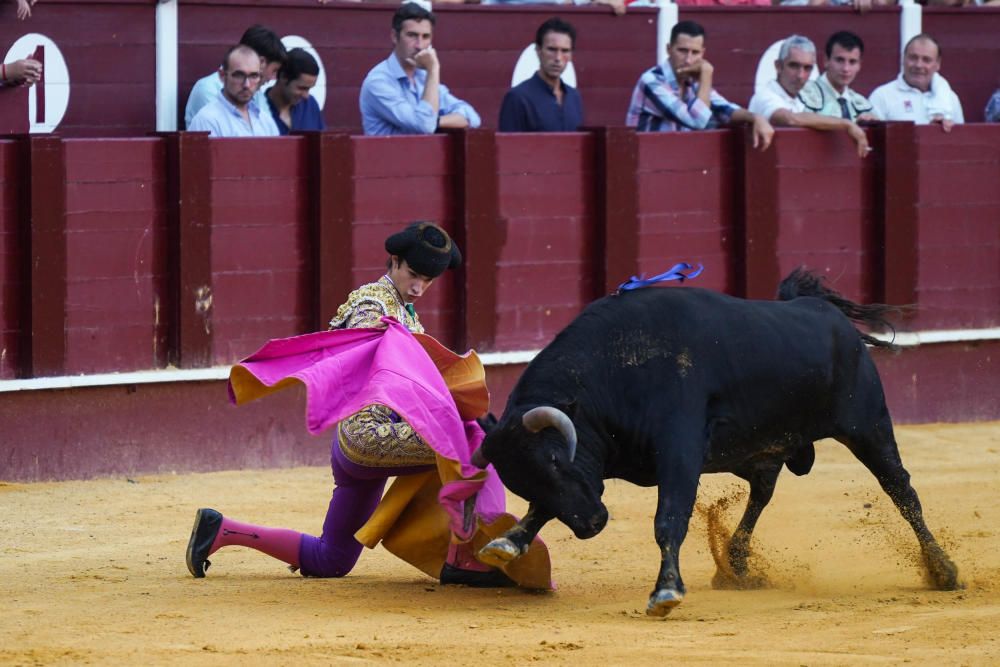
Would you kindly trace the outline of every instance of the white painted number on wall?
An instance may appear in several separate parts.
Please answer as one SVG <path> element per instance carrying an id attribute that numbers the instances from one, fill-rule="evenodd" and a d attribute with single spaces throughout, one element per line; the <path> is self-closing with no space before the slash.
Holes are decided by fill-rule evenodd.
<path id="1" fill-rule="evenodd" d="M 68 107 L 70 91 L 70 80 L 67 66 L 62 54 L 54 42 L 46 36 L 36 33 L 29 33 L 19 38 L 11 47 L 3 59 L 5 63 L 27 58 L 32 58 L 42 62 L 43 68 L 42 80 L 29 89 L 28 110 L 31 133 L 52 133 L 62 120 Z"/>

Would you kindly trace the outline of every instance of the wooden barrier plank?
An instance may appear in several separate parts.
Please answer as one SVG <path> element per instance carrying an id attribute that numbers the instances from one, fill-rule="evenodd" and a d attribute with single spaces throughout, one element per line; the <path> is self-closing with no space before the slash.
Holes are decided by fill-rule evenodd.
<path id="1" fill-rule="evenodd" d="M 639 200 L 639 182 L 637 176 L 639 156 L 638 139 L 634 129 L 622 127 L 593 128 L 595 152 L 595 169 L 596 215 L 594 223 L 596 228 L 595 254 L 592 265 L 599 271 L 595 279 L 595 299 L 615 292 L 620 284 L 637 273 L 640 247 Z"/>
<path id="2" fill-rule="evenodd" d="M 506 239 L 506 228 L 499 215 L 498 199 L 496 135 L 491 130 L 471 129 L 452 134 L 452 153 L 455 177 L 454 189 L 456 193 L 457 222 L 455 228 L 455 240 L 464 254 L 462 268 L 451 277 L 458 296 L 458 306 L 455 310 L 456 320 L 453 325 L 458 349 L 492 349 L 496 338 L 496 313 L 497 297 L 496 269 L 500 255 L 500 250 Z"/>
<path id="3" fill-rule="evenodd" d="M 211 191 L 212 156 L 207 133 L 183 133 L 164 133 L 166 164 L 166 182 L 168 233 L 168 271 L 169 299 L 166 311 L 168 319 L 168 361 L 179 368 L 198 368 L 212 365 L 213 309 L 211 249 L 212 208 Z"/>
<path id="4" fill-rule="evenodd" d="M 19 319 L 24 323 L 18 347 L 20 352 L 18 377 L 36 377 L 60 375 L 64 373 L 66 354 L 66 293 L 67 285 L 65 179 L 65 149 L 62 139 L 54 136 L 35 136 L 23 138 L 24 160 L 24 173 L 29 175 L 24 190 L 26 198 L 21 208 L 21 247 L 25 262 L 21 265 L 22 309 Z"/>
<path id="5" fill-rule="evenodd" d="M 11 379 L 18 376 L 21 355 L 20 346 L 22 338 L 21 329 L 24 325 L 22 299 L 26 297 L 26 290 L 22 284 L 23 264 L 27 258 L 21 245 L 22 235 L 21 208 L 26 205 L 27 177 L 22 158 L 23 152 L 21 142 L 0 140 L 0 351 L 0 379 Z"/>

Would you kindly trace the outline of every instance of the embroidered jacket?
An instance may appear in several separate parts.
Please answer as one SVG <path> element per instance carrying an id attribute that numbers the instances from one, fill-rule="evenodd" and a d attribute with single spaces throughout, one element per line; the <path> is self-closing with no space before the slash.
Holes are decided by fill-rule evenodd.
<path id="1" fill-rule="evenodd" d="M 435 453 L 397 413 L 385 406 L 374 404 L 366 407 L 338 424 L 338 438 L 341 449 L 347 458 L 356 464 L 372 467 L 387 467 L 429 465 L 435 462 Z M 405 303 L 399 291 L 386 275 L 375 282 L 366 284 L 350 293 L 346 302 L 340 306 L 329 324 L 329 329 L 367 328 L 386 328 L 380 319 L 386 316 L 393 317 L 413 333 L 425 333 L 412 304 Z"/>

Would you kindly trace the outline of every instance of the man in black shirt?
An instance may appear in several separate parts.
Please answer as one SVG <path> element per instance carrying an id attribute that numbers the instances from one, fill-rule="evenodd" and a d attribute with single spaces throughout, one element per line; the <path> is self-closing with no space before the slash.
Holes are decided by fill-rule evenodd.
<path id="1" fill-rule="evenodd" d="M 583 107 L 579 93 L 560 78 L 572 59 L 576 33 L 570 24 L 554 16 L 542 24 L 536 33 L 535 47 L 539 60 L 539 70 L 529 79 L 509 90 L 505 96 L 500 111 L 499 128 L 500 132 L 551 132 L 574 131 L 583 123 Z"/>

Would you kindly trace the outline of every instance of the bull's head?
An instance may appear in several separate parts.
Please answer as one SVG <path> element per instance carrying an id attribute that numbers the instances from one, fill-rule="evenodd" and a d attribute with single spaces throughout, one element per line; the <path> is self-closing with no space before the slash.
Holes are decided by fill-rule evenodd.
<path id="1" fill-rule="evenodd" d="M 563 410 L 549 406 L 539 406 L 524 412 L 519 419 L 508 410 L 494 430 L 487 435 L 479 449 L 473 454 L 472 463 L 480 467 L 493 464 L 505 486 L 545 513 L 562 521 L 581 539 L 592 537 L 602 530 L 607 520 L 607 511 L 600 499 L 603 478 L 600 470 L 586 470 L 575 463 L 577 444 L 577 432 L 572 420 Z"/>

